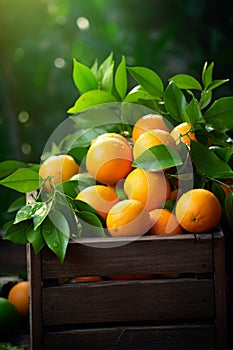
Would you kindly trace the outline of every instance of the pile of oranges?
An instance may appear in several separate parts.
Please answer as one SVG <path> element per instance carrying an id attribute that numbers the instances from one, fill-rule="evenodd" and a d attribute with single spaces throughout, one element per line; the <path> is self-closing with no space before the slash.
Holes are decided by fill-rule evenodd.
<path id="1" fill-rule="evenodd" d="M 169 130 L 162 116 L 154 114 L 148 114 L 138 119 L 132 130 L 132 138 L 128 139 L 122 135 L 112 132 L 106 132 L 92 141 L 86 155 L 85 168 L 90 176 L 95 179 L 96 183 L 81 190 L 75 199 L 84 201 L 94 208 L 105 221 L 107 230 L 111 236 L 134 236 L 146 234 L 158 235 L 171 234 L 180 234 L 184 232 L 203 232 L 211 230 L 219 223 L 222 213 L 220 202 L 210 190 L 200 188 L 192 189 L 185 193 L 180 193 L 168 177 L 167 168 L 154 172 L 133 166 L 133 162 L 145 151 L 154 146 L 163 145 L 171 147 L 177 151 L 180 142 L 184 143 L 189 148 L 191 140 L 197 141 L 191 126 L 185 122 Z M 42 164 L 39 174 L 44 179 L 50 177 L 50 181 L 45 181 L 45 189 L 49 192 L 51 180 L 55 184 L 66 181 L 82 169 L 70 155 L 51 156 Z M 176 198 L 175 208 L 171 211 L 164 208 L 164 203 L 172 198 Z M 118 188 L 124 192 L 123 198 L 118 197 Z"/>

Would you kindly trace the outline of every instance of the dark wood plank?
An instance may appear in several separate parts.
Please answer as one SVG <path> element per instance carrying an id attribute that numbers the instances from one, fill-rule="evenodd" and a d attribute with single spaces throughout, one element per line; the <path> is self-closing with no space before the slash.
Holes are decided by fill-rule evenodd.
<path id="1" fill-rule="evenodd" d="M 103 276 L 142 273 L 204 273 L 213 271 L 212 240 L 212 234 L 206 234 L 199 235 L 189 234 L 185 235 L 169 236 L 170 237 L 145 236 L 128 244 L 116 247 L 109 247 L 110 241 L 115 242 L 116 240 L 111 238 L 107 238 L 96 241 L 94 240 L 86 240 L 84 244 L 75 243 L 69 245 L 66 258 L 64 264 L 60 264 L 56 256 L 46 248 L 42 253 L 42 270 L 43 278 L 70 277 L 90 275 L 98 275 Z M 97 248 L 100 241 L 102 247 L 106 245 L 106 248 Z M 124 238 L 117 241 L 124 243 Z"/>
<path id="2" fill-rule="evenodd" d="M 159 322 L 164 321 L 168 322 L 172 320 L 190 320 L 214 318 L 215 313 L 214 309 L 213 280 L 208 280 L 177 279 L 179 280 L 152 280 L 136 281 L 104 282 L 70 285 L 65 285 L 57 287 L 44 288 L 43 295 L 44 325 L 49 326 L 50 325 L 82 324 L 108 322 L 141 322 L 154 321 Z"/>
<path id="3" fill-rule="evenodd" d="M 152 327 L 127 327 L 91 329 L 77 330 L 72 330 L 59 333 L 57 332 L 45 334 L 45 341 L 44 350 L 49 350 L 53 349 L 60 350 L 72 349 L 85 350 L 89 349 L 94 350 L 110 350 L 114 349 L 119 350 L 152 350 L 156 349 L 161 350 L 215 350 L 214 325 L 181 325 L 180 326 Z"/>
<path id="4" fill-rule="evenodd" d="M 214 253 L 214 279 L 215 293 L 216 325 L 216 333 L 218 349 L 224 350 L 228 349 L 228 343 L 227 320 L 227 316 L 226 293 L 226 281 L 225 258 L 225 243 L 223 234 L 220 232 L 216 232 L 213 237 L 213 241 L 214 245 L 213 247 Z"/>
<path id="5" fill-rule="evenodd" d="M 43 331 L 44 325 L 43 327 L 42 310 L 42 291 L 41 268 L 41 264 L 40 255 L 36 255 L 32 247 L 28 243 L 27 248 L 27 253 L 28 273 L 28 277 L 30 288 L 29 287 L 30 303 L 30 330 L 31 350 L 43 350 Z"/>

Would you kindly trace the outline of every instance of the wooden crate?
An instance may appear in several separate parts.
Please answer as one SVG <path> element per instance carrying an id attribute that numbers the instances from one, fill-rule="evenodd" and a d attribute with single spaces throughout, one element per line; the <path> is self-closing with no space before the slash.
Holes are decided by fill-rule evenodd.
<path id="1" fill-rule="evenodd" d="M 113 349 L 119 350 L 180 349 L 190 350 L 197 349 L 227 349 L 227 332 L 225 286 L 225 261 L 224 236 L 220 228 L 214 232 L 202 234 L 188 234 L 173 236 L 145 236 L 128 244 L 117 247 L 107 248 L 93 247 L 101 241 L 101 246 L 108 245 L 110 239 L 114 242 L 115 238 L 85 240 L 94 246 L 71 242 L 68 247 L 67 255 L 64 264 L 60 264 L 55 255 L 48 248 L 36 255 L 29 244 L 27 248 L 28 272 L 30 283 L 30 316 L 31 350 L 95 349 L 108 350 Z M 107 278 L 101 282 L 78 283 L 60 283 L 71 277 L 92 275 L 107 276 L 129 274 L 155 274 L 154 278 L 139 280 L 111 280 Z M 157 278 L 159 273 L 182 274 L 176 278 Z M 126 238 L 119 238 L 123 243 Z"/>

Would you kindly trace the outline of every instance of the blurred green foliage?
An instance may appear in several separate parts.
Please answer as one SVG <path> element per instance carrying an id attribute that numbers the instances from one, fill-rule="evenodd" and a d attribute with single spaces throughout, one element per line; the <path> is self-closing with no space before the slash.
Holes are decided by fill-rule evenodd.
<path id="1" fill-rule="evenodd" d="M 0 0 L 0 143 L 0 160 L 13 159 L 34 162 L 39 162 L 47 139 L 55 128 L 66 118 L 68 108 L 72 106 L 77 97 L 78 93 L 72 80 L 73 57 L 89 66 L 97 58 L 101 62 L 110 52 L 114 52 L 114 57 L 120 61 L 122 55 L 126 56 L 127 65 L 142 65 L 157 71 L 164 80 L 173 74 L 186 73 L 199 77 L 204 61 L 215 62 L 215 79 L 232 78 L 233 30 L 233 5 L 231 0 L 167 0 L 68 0 L 64 1 L 56 0 Z M 0 220 L 5 220 L 7 206 L 12 200 L 12 194 L 6 189 L 0 188 Z M 225 95 L 232 95 L 233 85 L 231 80 L 220 92 Z"/>

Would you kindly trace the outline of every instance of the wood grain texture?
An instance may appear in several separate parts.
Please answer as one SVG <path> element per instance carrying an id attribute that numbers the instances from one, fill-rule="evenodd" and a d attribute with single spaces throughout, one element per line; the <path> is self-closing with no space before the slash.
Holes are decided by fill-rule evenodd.
<path id="1" fill-rule="evenodd" d="M 42 289 L 41 268 L 41 264 L 40 255 L 35 254 L 32 247 L 28 243 L 27 248 L 28 275 L 29 284 L 30 310 L 30 337 L 31 349 L 35 350 L 39 350 L 43 349 L 43 333 L 44 329 L 42 315 Z"/>
<path id="2" fill-rule="evenodd" d="M 203 234 L 188 234 L 173 236 L 145 236 L 128 244 L 126 238 L 85 239 L 85 244 L 70 242 L 64 264 L 60 264 L 56 256 L 46 247 L 38 256 L 28 246 L 28 267 L 31 289 L 31 350 L 57 349 L 61 350 L 71 348 L 83 349 L 124 350 L 132 349 L 139 350 L 164 350 L 185 349 L 226 350 L 226 335 L 225 263 L 224 238 L 223 234 L 219 228 L 215 232 Z M 103 276 L 137 274 L 177 273 L 184 273 L 181 278 L 119 281 L 104 280 L 100 282 L 84 283 L 66 283 L 70 277 L 93 275 Z"/>
<path id="3" fill-rule="evenodd" d="M 217 342 L 219 349 L 228 350 L 228 342 L 227 321 L 226 316 L 227 312 L 226 293 L 226 281 L 225 258 L 225 246 L 224 237 L 220 234 L 215 233 L 213 242 L 214 244 L 213 248 L 214 252 L 214 288 L 215 294 L 216 326 L 216 334 Z"/>
<path id="4" fill-rule="evenodd" d="M 70 244 L 68 248 L 67 255 L 64 264 L 60 264 L 56 256 L 46 248 L 42 253 L 42 275 L 44 279 L 58 277 L 69 277 L 91 275 L 100 275 L 102 276 L 141 273 L 183 273 L 187 272 L 192 273 L 204 273 L 213 271 L 212 240 L 212 234 L 206 234 L 202 235 L 187 234 L 167 237 L 155 236 L 145 236 L 137 240 L 119 247 L 109 248 L 109 242 L 116 240 L 111 238 L 99 239 L 95 248 L 95 240 L 86 240 L 85 244 Z M 98 245 L 101 240 L 101 246 L 106 246 L 106 248 L 98 248 Z M 122 238 L 118 241 L 124 242 Z M 91 244 L 92 246 L 86 245 Z"/>
<path id="5" fill-rule="evenodd" d="M 209 280 L 204 280 L 180 279 L 178 280 L 164 280 L 132 281 L 110 282 L 70 285 L 48 288 L 43 289 L 43 299 L 44 321 L 44 325 L 75 324 L 82 324 L 108 322 L 127 322 L 164 321 L 205 319 L 214 318 L 214 308 L 213 281 Z"/>
<path id="6" fill-rule="evenodd" d="M 61 350 L 72 349 L 85 350 L 89 349 L 94 350 L 110 350 L 114 349 L 121 350 L 153 350 L 157 349 L 162 350 L 211 350 L 215 349 L 215 331 L 213 325 L 180 325 L 178 326 L 164 326 L 160 327 L 156 326 L 138 327 L 126 327 L 104 328 L 77 330 L 72 330 L 60 333 L 49 333 L 45 335 L 45 339 L 44 350 L 53 350 L 51 349 Z"/>

